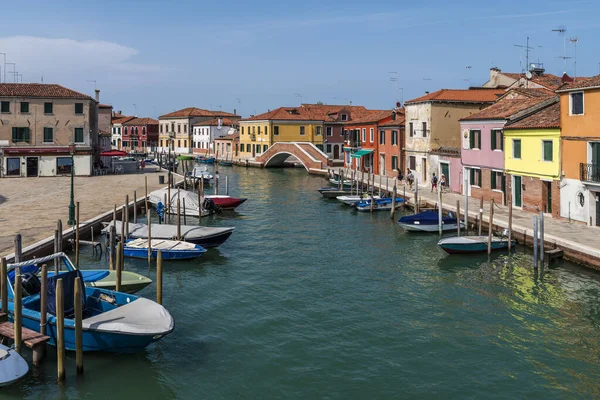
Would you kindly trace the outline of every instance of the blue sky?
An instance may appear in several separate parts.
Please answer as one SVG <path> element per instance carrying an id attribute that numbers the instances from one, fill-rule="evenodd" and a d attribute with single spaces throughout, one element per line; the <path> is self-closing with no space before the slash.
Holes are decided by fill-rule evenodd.
<path id="1" fill-rule="evenodd" d="M 405 100 L 442 88 L 464 88 L 485 83 L 492 65 L 511 73 L 520 71 L 520 50 L 513 44 L 525 44 L 527 35 L 533 48 L 529 61 L 543 61 L 548 73 L 563 73 L 563 38 L 550 30 L 564 25 L 567 37 L 577 36 L 577 76 L 598 75 L 600 66 L 600 4 L 595 1 L 508 1 L 435 0 L 415 2 L 391 1 L 320 1 L 286 2 L 270 0 L 242 1 L 142 1 L 110 0 L 96 1 L 30 0 L 26 4 L 8 3 L 3 5 L 0 34 L 0 52 L 6 52 L 26 82 L 57 83 L 93 95 L 94 79 L 101 92 L 101 100 L 128 114 L 154 117 L 187 106 L 236 111 L 245 116 L 281 106 L 320 101 L 330 104 L 361 104 L 371 108 L 390 108 L 401 95 L 397 87 L 402 87 Z M 573 75 L 574 59 L 567 62 L 567 72 Z M 567 43 L 567 56 L 574 56 L 574 46 Z"/>

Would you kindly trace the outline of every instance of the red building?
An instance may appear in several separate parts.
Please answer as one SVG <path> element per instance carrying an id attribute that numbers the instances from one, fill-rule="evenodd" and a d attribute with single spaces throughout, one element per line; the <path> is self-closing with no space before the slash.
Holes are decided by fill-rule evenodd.
<path id="1" fill-rule="evenodd" d="M 380 174 L 393 177 L 397 175 L 397 169 L 405 171 L 405 161 L 403 156 L 405 127 L 405 121 L 404 108 L 397 110 L 395 116 L 392 113 L 392 119 L 386 122 L 383 122 L 378 125 L 378 140 L 379 168 Z"/>
<path id="2" fill-rule="evenodd" d="M 122 142 L 122 150 L 127 152 L 142 153 L 146 153 L 157 146 L 158 140 L 158 120 L 150 118 L 134 118 L 123 123 Z"/>

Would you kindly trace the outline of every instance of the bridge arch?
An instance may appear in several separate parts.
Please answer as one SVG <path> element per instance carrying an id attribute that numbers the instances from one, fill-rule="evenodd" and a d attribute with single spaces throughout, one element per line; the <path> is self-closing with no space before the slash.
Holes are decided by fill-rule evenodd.
<path id="1" fill-rule="evenodd" d="M 272 145 L 263 153 L 254 160 L 266 167 L 280 166 L 288 157 L 292 156 L 296 158 L 304 167 L 308 172 L 312 169 L 322 169 L 327 168 L 329 157 L 313 144 L 309 142 L 280 142 Z"/>
<path id="2" fill-rule="evenodd" d="M 302 165 L 308 172 L 309 169 L 305 163 L 299 158 L 289 152 L 285 152 L 281 151 L 283 152 L 278 152 L 271 156 L 264 164 L 265 168 L 269 167 L 273 167 L 282 166 L 285 161 L 291 156 L 295 157 Z"/>

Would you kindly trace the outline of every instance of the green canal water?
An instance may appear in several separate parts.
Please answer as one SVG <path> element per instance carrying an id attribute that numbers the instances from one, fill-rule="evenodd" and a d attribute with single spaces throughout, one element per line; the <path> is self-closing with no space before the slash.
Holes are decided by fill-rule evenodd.
<path id="1" fill-rule="evenodd" d="M 85 377 L 77 379 L 73 354 L 68 355 L 66 383 L 57 386 L 54 349 L 41 368 L 33 368 L 27 379 L 14 386 L 0 390 L 0 398 L 56 399 L 61 398 L 110 399 L 356 399 L 436 398 L 451 399 L 522 398 L 551 399 L 600 397 L 600 339 L 599 274 L 562 262 L 541 277 L 535 275 L 530 254 L 521 248 L 512 256 L 449 257 L 436 246 L 437 235 L 406 234 L 384 214 L 358 214 L 335 201 L 323 199 L 317 191 L 326 181 L 297 169 L 268 170 L 228 167 L 219 172 L 230 177 L 231 194 L 250 198 L 238 211 L 202 221 L 213 226 L 236 226 L 236 231 L 225 244 L 196 261 L 165 263 L 164 303 L 177 321 L 174 333 L 137 355 L 85 354 Z M 107 266 L 106 261 L 92 260 L 90 249 L 83 249 L 82 263 L 85 268 Z M 154 276 L 144 261 L 127 260 L 126 269 Z M 139 294 L 154 299 L 156 290 L 153 284 Z"/>

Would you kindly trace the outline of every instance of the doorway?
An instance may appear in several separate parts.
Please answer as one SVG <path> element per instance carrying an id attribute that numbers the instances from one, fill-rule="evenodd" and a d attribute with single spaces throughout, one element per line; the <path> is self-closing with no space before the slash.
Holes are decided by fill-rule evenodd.
<path id="1" fill-rule="evenodd" d="M 333 158 L 337 160 L 338 159 L 340 158 L 340 152 L 339 147 L 338 145 L 334 145 L 333 148 L 334 152 L 333 153 Z"/>
<path id="2" fill-rule="evenodd" d="M 385 154 L 380 154 L 379 167 L 379 174 L 385 176 L 386 174 L 386 173 Z"/>
<path id="3" fill-rule="evenodd" d="M 450 175 L 449 164 L 445 162 L 441 162 L 441 174 L 445 176 L 446 182 L 446 188 L 447 190 L 450 186 Z"/>
<path id="4" fill-rule="evenodd" d="M 595 224 L 596 226 L 600 226 L 600 193 L 596 192 L 595 195 L 596 205 L 596 219 Z"/>
<path id="5" fill-rule="evenodd" d="M 38 175 L 38 157 L 27 157 L 26 160 L 26 167 L 27 177 L 37 177 Z"/>
<path id="6" fill-rule="evenodd" d="M 552 182 L 549 182 L 543 181 L 544 189 L 544 199 L 543 197 L 544 205 L 544 212 L 547 213 L 552 213 Z"/>
<path id="7" fill-rule="evenodd" d="M 522 207 L 522 177 L 520 176 L 513 176 L 513 192 L 514 206 L 517 207 Z"/>
<path id="8" fill-rule="evenodd" d="M 427 160 L 426 158 L 422 158 L 422 182 L 427 182 Z"/>

